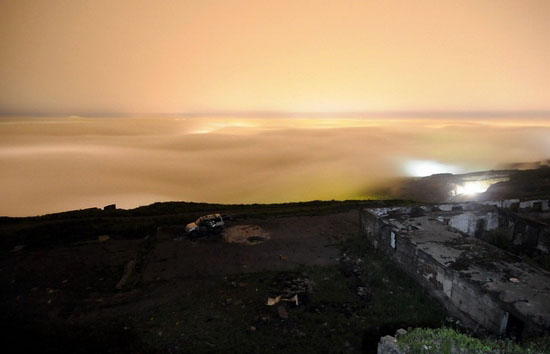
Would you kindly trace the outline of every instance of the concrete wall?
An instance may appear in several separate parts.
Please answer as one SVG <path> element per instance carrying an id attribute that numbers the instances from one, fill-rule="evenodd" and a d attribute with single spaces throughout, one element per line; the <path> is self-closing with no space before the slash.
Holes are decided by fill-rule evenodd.
<path id="1" fill-rule="evenodd" d="M 497 211 L 494 211 L 483 213 L 469 211 L 452 216 L 449 221 L 449 226 L 459 231 L 472 236 L 478 236 L 476 233 L 493 230 L 499 228 L 499 216 Z"/>
<path id="2" fill-rule="evenodd" d="M 499 211 L 499 228 L 505 231 L 508 236 L 510 241 L 517 247 L 521 247 L 523 252 L 533 255 L 539 252 L 547 255 L 550 251 L 550 228 L 546 224 L 533 220 L 524 217 L 507 210 L 501 209 Z"/>
<path id="3" fill-rule="evenodd" d="M 543 211 L 549 211 L 550 209 L 550 204 L 548 200 L 530 200 L 528 201 L 523 201 L 519 203 L 519 209 L 520 211 L 524 210 Z"/>
<path id="4" fill-rule="evenodd" d="M 401 235 L 387 223 L 368 210 L 363 210 L 361 214 L 361 225 L 363 234 L 371 241 L 375 248 L 383 252 L 391 259 L 404 271 L 417 280 L 420 285 L 429 290 L 431 295 L 438 299 L 452 315 L 458 318 L 467 326 L 473 328 L 480 326 L 494 333 L 500 334 L 503 321 L 507 315 L 491 297 L 485 293 L 475 284 L 462 277 L 459 272 L 444 266 L 419 248 L 405 235 Z"/>
<path id="5" fill-rule="evenodd" d="M 416 208 L 428 212 L 435 210 L 457 212 L 446 217 L 437 218 L 456 230 L 473 237 L 485 239 L 486 232 L 498 229 L 504 229 L 513 245 L 521 248 L 523 252 L 532 255 L 539 253 L 550 254 L 550 227 L 543 223 L 523 217 L 508 209 L 512 205 L 520 202 L 516 199 L 484 202 L 482 206 L 476 203 L 452 203 L 418 207 Z M 410 214 L 415 207 L 389 207 L 385 208 L 369 209 L 374 218 L 370 223 L 376 223 L 378 219 L 395 214 Z M 549 208 L 549 200 L 534 200 L 521 202 L 521 207 L 524 212 L 528 208 L 533 208 L 544 211 Z"/>
<path id="6" fill-rule="evenodd" d="M 543 223 L 525 217 L 505 208 L 498 208 L 483 210 L 475 210 L 476 203 L 472 203 L 468 206 L 464 206 L 462 202 L 457 204 L 444 204 L 435 206 L 438 210 L 447 211 L 453 210 L 457 213 L 444 217 L 439 215 L 438 220 L 447 224 L 454 229 L 464 234 L 482 239 L 486 239 L 486 232 L 498 229 L 504 230 L 508 236 L 509 241 L 516 246 L 521 248 L 523 252 L 532 255 L 539 253 L 547 254 L 550 253 L 550 227 Z M 522 209 L 534 207 L 533 208 L 544 211 L 548 204 L 548 201 L 541 201 L 533 200 L 524 203 Z M 506 200 L 496 204 L 505 206 L 516 200 Z M 462 211 L 455 210 L 459 207 Z"/>

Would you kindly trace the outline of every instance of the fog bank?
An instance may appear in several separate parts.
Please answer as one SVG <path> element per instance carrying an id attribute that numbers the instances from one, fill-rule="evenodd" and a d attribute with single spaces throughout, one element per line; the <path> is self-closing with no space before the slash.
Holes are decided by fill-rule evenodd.
<path id="1" fill-rule="evenodd" d="M 0 206 L 0 215 L 19 216 L 40 214 L 116 203 L 118 207 L 126 208 L 167 200 L 230 203 L 262 203 L 300 201 L 320 199 L 376 198 L 385 196 L 372 194 L 377 186 L 393 177 L 448 172 L 459 173 L 497 168 L 506 164 L 547 159 L 550 155 L 550 120 L 520 117 L 501 119 L 438 118 L 376 119 L 342 118 L 240 118 L 236 117 L 172 118 L 67 117 L 37 118 L 4 117 L 0 119 L 0 188 L 3 202 Z"/>

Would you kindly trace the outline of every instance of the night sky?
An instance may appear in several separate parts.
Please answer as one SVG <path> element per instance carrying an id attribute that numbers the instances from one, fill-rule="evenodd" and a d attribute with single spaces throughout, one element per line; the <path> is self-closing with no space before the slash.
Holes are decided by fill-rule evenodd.
<path id="1" fill-rule="evenodd" d="M 117 203 L 124 208 L 165 200 L 250 203 L 374 197 L 374 187 L 392 177 L 448 172 L 458 173 L 502 167 L 508 163 L 550 158 L 550 1 L 286 1 L 124 1 L 0 0 L 0 147 L 0 215 L 30 215 Z"/>

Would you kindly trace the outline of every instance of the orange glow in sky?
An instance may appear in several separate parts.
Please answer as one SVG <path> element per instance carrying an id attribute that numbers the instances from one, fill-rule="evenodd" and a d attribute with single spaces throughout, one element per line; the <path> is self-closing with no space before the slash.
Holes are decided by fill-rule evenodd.
<path id="1" fill-rule="evenodd" d="M 417 176 L 446 172 L 458 173 L 498 168 L 510 162 L 538 161 L 550 157 L 550 120 L 542 118 L 411 118 L 407 119 L 347 118 L 281 118 L 195 117 L 102 118 L 58 117 L 38 118 L 6 117 L 0 120 L 0 190 L 3 201 L 0 205 L 0 215 L 27 215 L 99 206 L 115 203 L 120 207 L 128 208 L 160 201 L 178 200 L 228 203 L 262 203 L 330 199 L 374 198 L 389 196 L 376 194 L 377 187 L 398 176 Z"/>
<path id="2" fill-rule="evenodd" d="M 550 1 L 546 0 L 341 0 L 337 1 L 295 0 L 0 0 L 0 196 L 0 215 L 27 215 L 117 203 L 122 208 L 166 200 L 242 203 L 378 197 L 375 187 L 392 177 L 443 172 L 464 172 L 495 168 L 507 163 L 536 161 L 550 158 Z"/>
<path id="3" fill-rule="evenodd" d="M 550 110 L 550 0 L 480 0 L 376 1 L 354 0 L 329 1 L 307 0 L 207 0 L 201 1 L 135 0 L 18 0 L 0 2 L 0 112 L 36 114 L 98 114 L 275 111 L 296 112 L 334 112 L 400 110 L 497 110 Z"/>

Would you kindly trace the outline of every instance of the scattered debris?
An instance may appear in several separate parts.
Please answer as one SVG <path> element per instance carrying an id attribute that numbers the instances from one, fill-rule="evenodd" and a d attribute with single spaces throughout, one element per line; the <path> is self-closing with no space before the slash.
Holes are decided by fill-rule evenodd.
<path id="1" fill-rule="evenodd" d="M 278 306 L 277 309 L 277 311 L 279 315 L 282 319 L 287 319 L 289 315 L 285 307 L 283 306 Z"/>
<path id="2" fill-rule="evenodd" d="M 290 302 L 294 302 L 296 306 L 299 306 L 298 295 L 294 295 L 292 298 L 288 299 L 281 299 L 281 301 Z"/>
<path id="3" fill-rule="evenodd" d="M 25 245 L 16 245 L 16 247 L 15 245 L 11 251 L 12 252 L 18 252 L 24 249 L 25 247 Z"/>
<path id="4" fill-rule="evenodd" d="M 357 295 L 361 297 L 367 297 L 368 295 L 368 289 L 367 287 L 359 286 L 361 287 L 357 287 Z"/>
<path id="5" fill-rule="evenodd" d="M 279 256 L 280 260 L 286 261 L 287 259 L 288 261 L 288 257 L 284 255 L 280 254 Z"/>
<path id="6" fill-rule="evenodd" d="M 354 276 L 355 281 L 357 285 L 356 290 L 357 295 L 367 301 L 371 296 L 369 287 L 368 286 L 368 274 L 364 266 L 362 266 L 363 262 L 364 262 L 362 258 L 348 255 L 344 252 L 341 257 L 338 259 L 342 268 L 344 272 Z M 385 283 L 389 282 L 385 279 L 381 279 Z"/>
<path id="7" fill-rule="evenodd" d="M 267 303 L 268 306 L 272 306 L 278 303 L 279 303 L 279 302 L 281 298 L 281 296 L 280 295 L 273 298 L 268 298 Z"/>
<path id="8" fill-rule="evenodd" d="M 98 236 L 98 242 L 105 242 L 109 240 L 110 238 L 110 236 L 108 235 L 102 235 Z"/>
<path id="9" fill-rule="evenodd" d="M 312 288 L 311 281 L 306 278 L 298 277 L 296 278 L 283 279 L 282 283 L 283 289 L 280 294 L 272 298 L 268 298 L 267 303 L 268 306 L 272 306 L 282 301 L 292 303 L 296 306 L 299 306 L 300 302 L 306 302 L 309 293 L 311 293 Z"/>
<path id="10" fill-rule="evenodd" d="M 128 286 L 130 281 L 133 277 L 135 271 L 136 265 L 136 261 L 133 259 L 126 264 L 124 273 L 118 284 L 116 285 L 116 289 L 120 290 Z"/>

